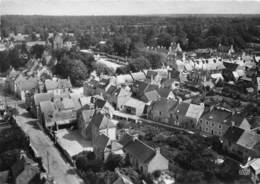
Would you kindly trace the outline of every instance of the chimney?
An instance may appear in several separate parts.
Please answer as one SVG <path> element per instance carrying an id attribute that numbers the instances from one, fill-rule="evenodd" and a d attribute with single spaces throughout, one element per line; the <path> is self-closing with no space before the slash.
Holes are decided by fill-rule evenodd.
<path id="1" fill-rule="evenodd" d="M 160 147 L 156 147 L 158 148 L 155 148 L 156 154 L 159 154 L 160 152 Z"/>

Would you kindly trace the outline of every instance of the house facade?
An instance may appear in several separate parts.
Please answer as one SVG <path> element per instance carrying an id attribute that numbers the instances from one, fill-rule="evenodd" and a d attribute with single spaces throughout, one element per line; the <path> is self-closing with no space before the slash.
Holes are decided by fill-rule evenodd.
<path id="1" fill-rule="evenodd" d="M 168 170 L 169 161 L 160 153 L 160 149 L 158 148 L 155 149 L 149 146 L 136 138 L 134 138 L 127 141 L 122 141 L 124 142 L 123 147 L 123 149 L 126 153 L 127 157 L 134 168 L 140 171 L 142 174 L 147 175 L 153 173 L 153 172 L 158 170 L 163 171 Z"/>

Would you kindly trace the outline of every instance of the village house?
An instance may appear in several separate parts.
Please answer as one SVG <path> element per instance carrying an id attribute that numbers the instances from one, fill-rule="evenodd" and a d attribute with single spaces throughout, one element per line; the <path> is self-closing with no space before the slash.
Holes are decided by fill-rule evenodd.
<path id="1" fill-rule="evenodd" d="M 223 149 L 228 152 L 245 161 L 246 159 L 247 161 L 248 157 L 255 158 L 259 158 L 260 156 L 260 135 L 259 135 L 252 131 L 243 129 L 238 127 L 233 126 L 228 128 L 228 129 L 223 136 Z"/>
<path id="2" fill-rule="evenodd" d="M 15 91 L 15 80 L 18 75 L 19 75 L 19 71 L 17 71 L 11 66 L 8 72 L 6 73 L 8 73 L 5 81 L 5 88 L 8 89 L 6 90 L 11 92 L 14 93 Z"/>
<path id="3" fill-rule="evenodd" d="M 96 159 L 101 160 L 105 162 L 109 156 L 109 155 L 113 154 L 114 155 L 118 155 L 123 156 L 124 154 L 123 150 L 122 149 L 122 145 L 115 140 L 110 140 L 109 137 L 103 134 L 100 134 L 97 138 L 96 142 L 94 146 L 94 151 L 96 158 Z"/>
<path id="4" fill-rule="evenodd" d="M 38 79 L 34 78 L 26 78 L 22 80 L 21 80 L 17 83 L 17 87 L 16 92 L 17 96 L 23 101 L 25 102 L 26 100 L 26 98 L 31 98 L 29 97 L 34 95 L 32 94 L 38 93 Z M 26 95 L 28 94 L 29 96 Z"/>
<path id="5" fill-rule="evenodd" d="M 148 91 L 144 92 L 143 96 L 140 97 L 140 101 L 141 100 L 146 103 L 149 104 L 153 101 L 155 101 L 161 98 L 161 97 L 157 90 L 150 90 L 152 91 Z"/>
<path id="6" fill-rule="evenodd" d="M 30 102 L 28 102 L 28 105 L 30 113 L 34 116 L 32 117 L 37 117 L 38 119 L 39 112 L 39 108 L 40 102 L 46 101 L 50 101 L 55 96 L 51 93 L 37 93 L 39 94 L 34 94 L 33 99 L 30 100 Z"/>
<path id="7" fill-rule="evenodd" d="M 77 114 L 77 123 L 80 134 L 85 138 L 89 140 L 92 138 L 91 131 L 91 127 L 90 123 L 93 116 L 95 112 L 95 109 L 81 109 L 83 110 L 79 110 L 79 112 Z"/>
<path id="8" fill-rule="evenodd" d="M 53 93 L 55 95 L 69 94 L 72 88 L 72 86 L 69 78 L 67 79 L 55 79 L 51 80 L 49 79 L 45 80 L 44 85 L 44 91 L 48 93 Z"/>
<path id="9" fill-rule="evenodd" d="M 93 145 L 95 145 L 97 140 L 97 137 L 101 134 L 103 134 L 107 136 L 111 140 L 116 140 L 116 125 L 112 122 L 110 118 L 107 117 L 107 115 L 103 114 L 100 112 L 96 112 L 91 120 L 90 125 L 91 123 L 91 127 L 92 141 Z"/>
<path id="10" fill-rule="evenodd" d="M 173 123 L 174 125 L 183 127 L 188 128 L 194 128 L 197 126 L 199 119 L 203 113 L 204 111 L 204 104 L 196 105 L 197 104 L 192 104 L 185 102 L 181 102 L 181 103 L 177 105 L 173 114 Z"/>
<path id="11" fill-rule="evenodd" d="M 133 96 L 139 99 L 143 97 L 141 96 L 144 96 L 146 92 L 147 92 L 158 89 L 158 86 L 154 85 L 152 85 L 149 83 L 141 81 L 135 81 L 132 86 L 132 88 Z"/>
<path id="12" fill-rule="evenodd" d="M 169 69 L 164 66 L 163 67 L 159 69 L 151 70 L 147 71 L 147 78 L 150 83 L 159 86 L 157 87 L 161 87 L 161 82 L 164 80 L 171 78 L 171 73 Z"/>
<path id="13" fill-rule="evenodd" d="M 251 160 L 249 164 L 250 173 L 251 179 L 253 183 L 254 184 L 259 184 L 260 180 L 260 159 L 258 158 Z"/>
<path id="14" fill-rule="evenodd" d="M 118 178 L 112 183 L 115 184 L 134 184 L 129 177 L 124 175 L 119 172 L 120 171 L 115 170 L 116 174 L 117 172 Z"/>
<path id="15" fill-rule="evenodd" d="M 104 98 L 108 100 L 112 106 L 116 109 L 122 110 L 123 106 L 127 100 L 131 97 L 132 93 L 129 88 L 128 90 L 127 87 L 122 87 L 118 88 L 112 85 L 108 88 L 108 89 L 104 95 Z"/>
<path id="16" fill-rule="evenodd" d="M 160 88 L 157 90 L 161 98 L 170 99 L 175 99 L 175 96 L 172 90 L 168 88 Z"/>
<path id="17" fill-rule="evenodd" d="M 160 122 L 167 123 L 171 122 L 171 119 L 172 121 L 174 115 L 173 114 L 175 111 L 176 106 L 177 108 L 178 102 L 175 100 L 160 99 L 160 100 L 152 102 L 150 106 L 148 108 L 148 118 L 152 119 L 152 120 Z"/>
<path id="18" fill-rule="evenodd" d="M 142 116 L 144 114 L 145 106 L 146 106 L 145 102 L 142 101 L 134 98 L 132 97 L 130 97 L 124 104 L 122 110 L 123 112 L 134 115 L 138 116 Z"/>
<path id="19" fill-rule="evenodd" d="M 58 34 L 55 34 L 53 41 L 52 46 L 55 51 L 55 49 L 59 49 L 63 48 L 63 40 L 62 35 Z"/>
<path id="20" fill-rule="evenodd" d="M 109 82 L 111 82 L 107 79 L 101 79 L 100 81 L 93 79 L 92 79 L 89 81 L 84 82 L 83 87 L 83 94 L 86 96 L 100 95 L 103 96 L 106 92 L 107 87 L 109 86 Z"/>
<path id="21" fill-rule="evenodd" d="M 42 125 L 47 128 L 51 129 L 55 128 L 56 130 L 60 128 L 65 128 L 73 124 L 76 124 L 77 116 L 77 111 L 80 107 L 75 101 L 73 98 L 69 97 L 60 97 L 56 98 L 52 98 L 51 101 L 44 101 L 40 102 L 39 114 L 39 118 Z"/>
<path id="22" fill-rule="evenodd" d="M 200 131 L 213 135 L 220 136 L 221 138 L 228 128 L 227 121 L 227 119 L 232 116 L 232 112 L 226 110 L 218 109 L 211 109 L 210 111 L 203 114 L 199 121 L 199 123 L 198 127 Z"/>
<path id="23" fill-rule="evenodd" d="M 134 168 L 138 170 L 143 174 L 145 175 L 152 174 L 153 172 L 158 170 L 163 171 L 168 170 L 169 161 L 160 153 L 160 149 L 158 148 L 155 149 L 136 138 L 126 134 L 119 142 L 123 145 L 123 149 L 126 153 L 127 157 Z"/>
<path id="24" fill-rule="evenodd" d="M 219 109 L 212 109 L 208 112 L 205 112 L 202 116 L 199 121 L 198 129 L 206 133 L 222 137 L 223 135 L 229 127 L 234 126 L 247 130 L 250 130 L 251 126 L 246 118 L 241 115 L 243 114 L 238 113 L 234 113 L 227 110 L 221 109 L 217 108 Z"/>

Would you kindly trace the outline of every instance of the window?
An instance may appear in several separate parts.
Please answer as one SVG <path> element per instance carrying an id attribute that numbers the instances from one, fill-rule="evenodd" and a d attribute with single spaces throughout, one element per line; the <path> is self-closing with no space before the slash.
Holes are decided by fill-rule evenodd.
<path id="1" fill-rule="evenodd" d="M 170 117 L 171 119 L 173 116 L 171 112 Z"/>
<path id="2" fill-rule="evenodd" d="M 179 119 L 177 114 L 176 116 L 176 120 L 178 120 Z"/>
<path id="3" fill-rule="evenodd" d="M 202 125 L 203 120 L 201 118 L 200 122 Z"/>
<path id="4" fill-rule="evenodd" d="M 162 112 L 159 112 L 159 115 L 162 115 Z"/>
<path id="5" fill-rule="evenodd" d="M 206 128 L 206 132 L 208 132 L 208 128 Z"/>
<path id="6" fill-rule="evenodd" d="M 223 128 L 221 127 L 223 126 L 219 125 L 219 129 Z"/>
<path id="7" fill-rule="evenodd" d="M 212 121 L 212 126 L 214 126 L 214 123 Z"/>
<path id="8" fill-rule="evenodd" d="M 206 122 L 207 126 L 209 123 L 207 120 Z"/>

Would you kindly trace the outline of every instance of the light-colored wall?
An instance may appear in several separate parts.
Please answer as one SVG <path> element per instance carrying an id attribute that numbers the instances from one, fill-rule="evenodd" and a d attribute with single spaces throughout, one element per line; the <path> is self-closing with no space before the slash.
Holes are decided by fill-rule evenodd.
<path id="1" fill-rule="evenodd" d="M 168 170 L 169 161 L 158 152 L 152 159 L 149 163 L 148 166 L 148 171 L 146 172 L 151 173 L 152 173 L 157 170 Z"/>
<path id="2" fill-rule="evenodd" d="M 219 136 L 223 136 L 223 135 L 228 128 L 229 127 L 225 124 L 217 122 L 205 120 L 206 119 L 200 119 L 199 122 L 199 126 L 201 131 L 214 135 Z"/>
<path id="3" fill-rule="evenodd" d="M 104 129 L 99 131 L 100 134 L 102 134 L 102 133 L 108 137 L 109 137 L 110 140 L 116 140 L 116 128 L 107 128 L 109 129 Z"/>

